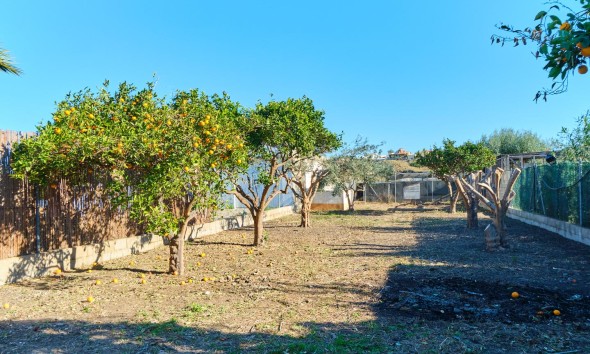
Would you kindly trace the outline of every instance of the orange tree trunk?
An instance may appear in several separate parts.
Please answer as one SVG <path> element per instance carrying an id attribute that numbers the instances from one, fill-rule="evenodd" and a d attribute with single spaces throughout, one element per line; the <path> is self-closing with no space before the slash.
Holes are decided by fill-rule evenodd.
<path id="1" fill-rule="evenodd" d="M 253 217 L 254 225 L 254 241 L 253 245 L 255 246 L 259 246 L 260 245 L 264 242 L 263 235 L 264 228 L 263 227 L 263 217 L 264 211 L 262 210 L 258 210 Z"/>
<path id="2" fill-rule="evenodd" d="M 187 226 L 185 221 L 182 225 L 178 234 L 174 235 L 170 240 L 169 248 L 170 250 L 169 265 L 169 273 L 172 274 L 184 275 L 184 235 L 186 231 Z"/>
<path id="3" fill-rule="evenodd" d="M 302 227 L 306 228 L 311 226 L 311 220 L 310 216 L 311 206 L 311 202 L 309 199 L 305 198 L 302 201 L 302 205 L 300 215 L 301 213 L 301 220 L 300 227 Z"/>

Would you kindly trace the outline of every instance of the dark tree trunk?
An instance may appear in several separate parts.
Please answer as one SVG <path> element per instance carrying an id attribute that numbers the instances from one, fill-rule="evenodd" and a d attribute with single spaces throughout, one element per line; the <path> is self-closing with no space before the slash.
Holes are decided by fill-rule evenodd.
<path id="1" fill-rule="evenodd" d="M 478 228 L 478 201 L 476 197 L 476 196 L 471 193 L 468 193 L 468 197 L 469 201 L 468 205 L 466 206 L 467 210 L 467 228 L 471 229 L 475 229 Z"/>
<path id="2" fill-rule="evenodd" d="M 264 241 L 263 236 L 263 216 L 264 210 L 259 210 L 261 211 L 257 211 L 253 217 L 254 225 L 254 241 L 253 246 L 257 246 L 261 245 Z"/>
<path id="3" fill-rule="evenodd" d="M 508 205 L 505 201 L 501 201 L 501 205 L 500 210 L 497 211 L 494 218 L 494 224 L 496 227 L 497 232 L 500 242 L 500 246 L 506 248 L 508 247 L 507 234 L 507 229 L 505 223 L 505 217 L 508 209 Z"/>

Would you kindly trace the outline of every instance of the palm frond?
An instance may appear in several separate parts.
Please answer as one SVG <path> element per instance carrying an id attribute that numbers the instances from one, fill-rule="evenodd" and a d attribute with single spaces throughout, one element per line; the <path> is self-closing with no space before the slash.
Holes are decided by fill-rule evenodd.
<path id="1" fill-rule="evenodd" d="M 21 75 L 22 71 L 12 63 L 12 60 L 7 50 L 3 49 L 0 48 L 0 71 L 11 73 L 17 75 Z"/>

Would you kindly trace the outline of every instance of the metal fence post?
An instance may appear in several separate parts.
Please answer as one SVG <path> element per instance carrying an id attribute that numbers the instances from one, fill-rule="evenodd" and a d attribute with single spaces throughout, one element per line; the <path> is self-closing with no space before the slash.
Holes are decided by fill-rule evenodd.
<path id="1" fill-rule="evenodd" d="M 397 203 L 397 173 L 396 171 L 393 175 L 393 201 L 396 205 Z"/>
<path id="2" fill-rule="evenodd" d="M 434 198 L 434 187 L 433 183 L 434 183 L 432 179 L 431 181 L 431 202 L 433 202 Z"/>
<path id="3" fill-rule="evenodd" d="M 582 161 L 580 158 L 579 162 L 578 171 L 578 184 L 579 212 L 579 222 L 580 226 L 583 226 L 583 213 L 582 192 Z"/>

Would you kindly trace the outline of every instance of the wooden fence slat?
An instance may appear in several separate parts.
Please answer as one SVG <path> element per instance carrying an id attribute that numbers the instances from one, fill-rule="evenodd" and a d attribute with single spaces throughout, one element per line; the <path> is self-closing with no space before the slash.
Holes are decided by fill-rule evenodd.
<path id="1" fill-rule="evenodd" d="M 39 225 L 41 246 L 41 251 L 46 251 L 126 237 L 140 233 L 140 227 L 129 220 L 128 213 L 111 212 L 108 207 L 108 203 L 103 203 L 96 199 L 91 199 L 91 191 L 98 188 L 90 175 L 88 188 L 72 190 L 63 181 L 59 181 L 57 190 L 50 187 L 45 190 L 39 190 L 43 202 Z M 14 179 L 5 172 L 5 160 L 7 148 L 19 140 L 36 135 L 35 133 L 0 130 L 0 181 L 0 259 L 34 253 L 37 249 L 37 241 L 35 210 L 36 201 L 34 187 L 26 182 Z"/>

